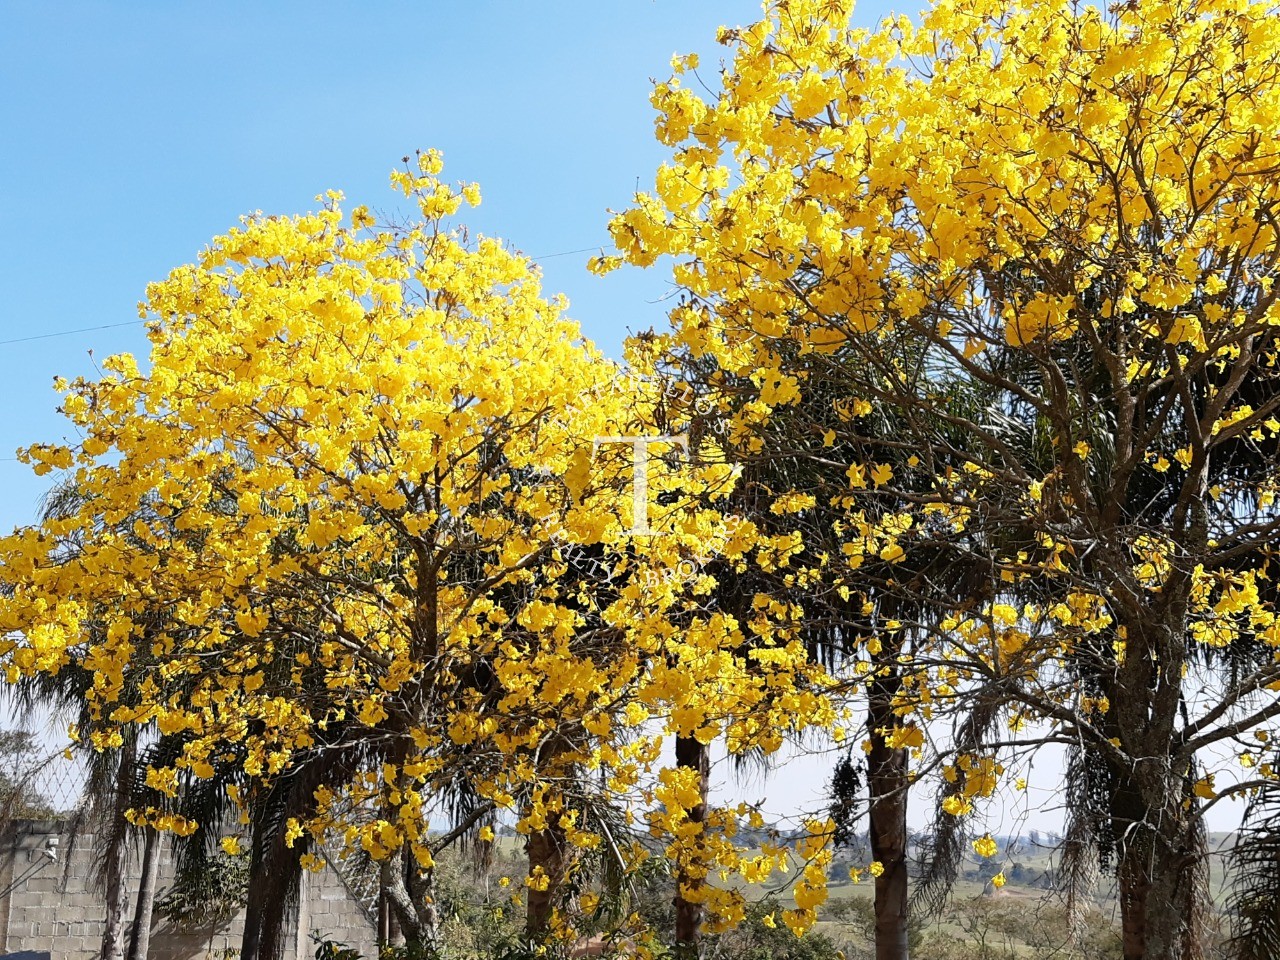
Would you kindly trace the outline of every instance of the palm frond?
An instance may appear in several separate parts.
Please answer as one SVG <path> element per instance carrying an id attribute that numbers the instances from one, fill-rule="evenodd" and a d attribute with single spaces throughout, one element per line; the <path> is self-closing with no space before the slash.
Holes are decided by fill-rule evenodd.
<path id="1" fill-rule="evenodd" d="M 965 854 L 967 818 L 947 812 L 942 804 L 946 798 L 941 792 L 936 800 L 932 829 L 921 845 L 923 867 L 911 899 L 910 908 L 912 915 L 917 917 L 938 916 L 947 904 Z M 960 723 L 953 748 L 959 752 L 976 752 L 988 741 L 999 713 L 1000 703 L 995 698 L 979 697 Z"/>
<path id="2" fill-rule="evenodd" d="M 1230 853 L 1232 890 L 1227 906 L 1231 921 L 1231 935 L 1226 944 L 1226 954 L 1234 960 L 1280 960 L 1280 784 L 1266 786 L 1250 801 L 1238 842 Z"/>
<path id="3" fill-rule="evenodd" d="M 1087 931 L 1086 917 L 1100 874 L 1099 816 L 1089 803 L 1088 778 L 1084 771 L 1089 762 L 1086 751 L 1077 747 L 1069 753 L 1066 773 L 1067 795 L 1067 818 L 1063 840 L 1060 846 L 1056 884 L 1065 901 L 1069 933 L 1073 943 L 1081 943 Z"/>

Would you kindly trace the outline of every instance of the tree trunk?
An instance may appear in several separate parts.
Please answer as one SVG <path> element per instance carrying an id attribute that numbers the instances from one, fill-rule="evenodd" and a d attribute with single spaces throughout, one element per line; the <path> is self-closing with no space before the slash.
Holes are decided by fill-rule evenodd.
<path id="1" fill-rule="evenodd" d="M 254 829 L 251 844 L 250 862 L 244 924 L 242 934 L 240 952 L 240 960 L 258 960 L 261 943 L 265 904 L 263 894 L 268 867 L 263 849 L 264 843 L 260 830 Z"/>
<path id="2" fill-rule="evenodd" d="M 900 643 L 887 643 L 876 663 L 877 669 L 868 685 L 870 749 L 868 757 L 870 802 L 869 811 L 869 829 L 872 858 L 883 866 L 883 874 L 874 878 L 875 960 L 909 960 L 908 924 L 907 819 L 908 797 L 908 752 L 905 748 L 894 749 L 887 743 L 885 735 L 897 722 L 891 707 L 902 682 L 895 666 Z"/>
<path id="3" fill-rule="evenodd" d="M 128 953 L 129 960 L 147 960 L 161 850 L 161 844 L 158 831 L 147 826 L 144 832 L 144 846 L 141 876 Z"/>
<path id="4" fill-rule="evenodd" d="M 1124 960 L 1198 960 L 1205 955 L 1208 895 L 1204 873 L 1207 850 L 1200 818 L 1195 806 L 1191 778 L 1169 775 L 1167 766 L 1151 763 L 1140 766 L 1138 775 L 1123 776 L 1112 800 L 1112 828 L 1117 838 L 1117 870 Z"/>
<path id="5" fill-rule="evenodd" d="M 102 960 L 124 960 L 125 948 L 125 925 L 124 918 L 127 896 L 124 881 L 124 872 L 128 856 L 129 824 L 124 815 L 131 802 L 131 790 L 136 761 L 136 741 L 132 735 L 127 734 L 116 758 L 114 791 L 107 821 L 110 833 L 103 866 L 104 896 L 106 914 L 100 954 Z"/>
<path id="6" fill-rule="evenodd" d="M 301 873 L 300 856 L 305 850 L 307 837 L 299 841 L 300 850 L 287 847 L 282 829 L 266 830 L 264 820 L 254 823 L 245 920 L 241 945 L 240 960 L 282 960 L 291 931 L 289 920 L 295 919 Z M 269 799 L 259 816 L 265 818 L 271 808 Z"/>
<path id="7" fill-rule="evenodd" d="M 287 859 L 278 868 L 293 873 L 285 882 L 290 886 L 289 894 L 270 898 L 264 911 L 257 960 L 285 960 L 288 946 L 295 940 L 298 915 L 298 889 L 302 876 L 296 857 Z"/>
<path id="8" fill-rule="evenodd" d="M 1200 814 L 1193 791 L 1194 757 L 1179 756 L 1180 738 L 1175 725 L 1185 709 L 1182 688 L 1182 669 L 1186 661 L 1186 583 L 1179 589 L 1166 583 L 1166 607 L 1148 621 L 1130 621 L 1126 625 L 1127 655 L 1117 666 L 1106 690 L 1111 705 L 1106 715 L 1106 729 L 1133 759 L 1112 762 L 1111 832 L 1116 839 L 1125 960 L 1191 960 L 1203 954 L 1205 904 L 1202 886 L 1198 837 Z M 1203 536 L 1204 519 L 1196 520 Z"/>
<path id="9" fill-rule="evenodd" d="M 123 878 L 123 867 L 126 859 L 128 838 L 126 830 L 117 828 L 108 849 L 105 867 L 105 895 L 106 915 L 101 947 L 101 960 L 124 960 L 124 935 L 125 931 L 124 916 L 126 901 L 126 893 Z"/>
<path id="10" fill-rule="evenodd" d="M 379 866 L 379 946 L 404 946 L 404 939 L 397 911 L 392 901 L 389 889 L 391 885 L 390 874 L 393 865 L 388 861 L 383 861 Z"/>
<path id="11" fill-rule="evenodd" d="M 411 891 L 407 876 L 410 869 L 403 847 L 386 860 L 382 871 L 383 892 L 394 914 L 392 919 L 393 939 L 397 935 L 394 929 L 398 920 L 399 935 L 410 944 L 435 945 L 439 936 L 439 917 L 434 904 L 425 902 L 425 889 Z M 429 889 L 429 880 L 424 887 Z"/>
<path id="12" fill-rule="evenodd" d="M 435 867 L 420 869 L 415 858 L 406 851 L 403 855 L 403 874 L 406 886 L 415 905 L 420 924 L 418 937 L 421 944 L 437 954 L 442 946 L 440 938 L 440 923 L 441 919 L 435 899 Z"/>
<path id="13" fill-rule="evenodd" d="M 1149 885 L 1144 866 L 1137 856 L 1126 856 L 1122 855 L 1118 870 L 1118 882 L 1121 916 L 1122 949 L 1124 960 L 1143 960 L 1146 955 L 1146 913 Z"/>
<path id="14" fill-rule="evenodd" d="M 288 863 L 273 864 L 269 857 L 256 870 L 251 867 L 246 907 L 245 922 L 241 943 L 240 960 L 283 960 L 290 933 L 289 922 L 294 916 L 297 903 L 296 891 L 298 876 L 290 877 L 286 873 L 291 869 Z M 292 870 L 299 870 L 295 859 Z"/>
<path id="15" fill-rule="evenodd" d="M 675 956 L 681 960 L 690 960 L 698 956 L 703 912 L 696 893 L 705 883 L 705 868 L 699 863 L 681 863 L 677 872 L 677 889 L 675 899 Z M 710 771 L 710 749 L 693 737 L 677 737 L 675 747 L 677 768 L 696 770 L 700 801 L 689 813 L 689 819 L 700 825 L 706 821 Z M 700 838 L 698 844 L 701 849 L 703 842 Z"/>
<path id="16" fill-rule="evenodd" d="M 1142 841 L 1123 844 L 1119 869 L 1121 896 L 1123 955 L 1126 960 L 1191 960 L 1195 953 L 1188 953 L 1186 949 L 1195 938 L 1186 911 L 1191 902 L 1186 887 L 1189 873 L 1169 845 L 1167 837 L 1156 835 Z"/>
<path id="17" fill-rule="evenodd" d="M 1197 879 L 1202 873 L 1197 867 L 1194 823 L 1183 819 L 1168 829 L 1152 831 L 1146 846 L 1145 862 L 1140 864 L 1122 862 L 1121 866 L 1132 875 L 1137 874 L 1143 909 L 1141 919 L 1124 916 L 1125 960 L 1197 960 L 1204 956 L 1204 891 L 1197 889 Z M 1130 926 L 1135 934 L 1130 937 Z"/>
<path id="18" fill-rule="evenodd" d="M 1182 911 L 1185 920 L 1180 951 L 1184 960 L 1205 960 L 1209 955 L 1211 929 L 1215 926 L 1209 862 L 1210 852 L 1206 825 L 1202 815 L 1193 806 L 1193 815 L 1189 827 L 1188 855 L 1193 862 L 1184 873 L 1185 881 L 1183 885 L 1184 901 Z"/>
<path id="19" fill-rule="evenodd" d="M 562 828 L 557 824 L 548 823 L 546 828 L 531 833 L 527 845 L 529 876 L 536 876 L 539 868 L 548 881 L 545 890 L 539 890 L 532 887 L 528 889 L 526 915 L 526 933 L 531 941 L 538 942 L 546 936 L 567 870 L 567 842 Z"/>

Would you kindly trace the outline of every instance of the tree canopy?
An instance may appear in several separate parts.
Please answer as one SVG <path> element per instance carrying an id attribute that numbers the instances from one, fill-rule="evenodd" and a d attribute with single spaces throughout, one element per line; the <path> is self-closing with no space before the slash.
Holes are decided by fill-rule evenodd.
<path id="1" fill-rule="evenodd" d="M 1280 660 L 1273 545 L 1280 528 L 1280 305 L 1276 304 L 1280 17 L 1256 0 L 1134 0 L 1117 6 L 941 0 L 922 16 L 855 30 L 849 0 L 769 0 L 759 23 L 719 33 L 727 52 L 718 85 L 702 83 L 696 56 L 680 56 L 653 94 L 658 139 L 670 152 L 651 189 L 609 222 L 614 248 L 591 268 L 669 267 L 680 294 L 668 329 L 632 337 L 624 364 L 604 359 L 542 289 L 533 264 L 493 237 L 472 238 L 451 219 L 479 188 L 445 184 L 439 153 L 424 152 L 391 179 L 418 210 L 407 222 L 383 222 L 331 192 L 312 215 L 249 218 L 147 292 L 150 363 L 111 357 L 101 378 L 58 383 L 79 443 L 24 449 L 38 474 L 63 469 L 76 493 L 65 508 L 0 540 L 2 653 L 10 681 L 75 666 L 93 678 L 84 695 L 95 748 L 120 747 L 119 724 L 152 725 L 181 749 L 145 779 L 162 796 L 234 766 L 250 785 L 225 788 L 254 824 L 276 809 L 287 845 L 331 836 L 383 863 L 404 924 L 429 929 L 433 855 L 463 837 L 487 843 L 504 811 L 528 842 L 528 931 L 568 940 L 599 903 L 589 869 L 633 877 L 658 854 L 672 866 L 679 947 L 748 917 L 741 885 L 797 868 L 784 924 L 801 934 L 817 921 L 841 824 L 819 815 L 754 849 L 737 835 L 762 820 L 752 805 L 710 802 L 710 744 L 739 760 L 768 756 L 815 727 L 865 750 L 880 957 L 907 955 L 906 792 L 929 774 L 938 814 L 916 910 L 945 890 L 966 844 L 992 858 L 997 841 L 967 826 L 1005 781 L 1024 789 L 1012 760 L 1051 742 L 1069 746 L 1067 862 L 1115 862 L 1126 958 L 1198 957 L 1205 943 L 1205 810 L 1234 795 L 1273 810 Z M 135 815 L 181 834 L 197 826 L 163 803 Z M 846 796 L 864 785 L 850 760 L 841 772 Z"/>

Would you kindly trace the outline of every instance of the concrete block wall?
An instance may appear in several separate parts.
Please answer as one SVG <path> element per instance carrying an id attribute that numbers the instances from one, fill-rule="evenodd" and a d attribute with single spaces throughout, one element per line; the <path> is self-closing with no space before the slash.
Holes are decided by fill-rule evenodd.
<path id="1" fill-rule="evenodd" d="M 105 920 L 105 906 L 92 878 L 97 865 L 92 852 L 92 837 L 81 836 L 72 848 L 59 823 L 18 821 L 0 841 L 0 954 L 21 951 L 46 951 L 59 960 L 95 960 L 100 949 Z M 375 924 L 335 869 L 327 864 L 321 873 L 304 873 L 294 939 L 296 960 L 310 960 L 316 947 L 311 933 L 349 945 L 371 960 L 377 956 Z M 244 920 L 242 912 L 218 928 L 197 930 L 179 928 L 157 916 L 153 920 L 149 960 L 204 960 L 234 957 L 238 951 Z M 162 846 L 158 897 L 164 894 L 174 874 L 169 845 Z M 134 862 L 126 879 L 128 898 L 125 914 L 129 926 L 138 884 L 138 865 Z M 56 861 L 45 853 L 56 848 Z"/>
<path id="2" fill-rule="evenodd" d="M 297 920 L 300 945 L 300 956 L 313 957 L 317 938 L 337 941 L 360 951 L 362 955 L 373 960 L 377 957 L 375 924 L 338 872 L 329 865 L 319 873 L 304 873 Z"/>

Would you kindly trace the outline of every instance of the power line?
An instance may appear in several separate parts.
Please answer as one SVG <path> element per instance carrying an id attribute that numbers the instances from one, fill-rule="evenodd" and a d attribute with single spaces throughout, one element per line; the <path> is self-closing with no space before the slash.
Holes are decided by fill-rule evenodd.
<path id="1" fill-rule="evenodd" d="M 132 326 L 146 322 L 142 320 L 131 321 L 76 329 L 10 339 L 0 340 L 0 346 L 22 343 L 83 333 Z M 539 256 L 529 257 L 530 261 L 537 261 L 590 252 L 602 249 L 598 246 L 594 246 Z M 19 462 L 17 457 L 0 457 L 0 462 Z"/>
<path id="2" fill-rule="evenodd" d="M 599 245 L 591 247 L 585 248 L 546 255 L 530 257 L 528 259 L 536 261 L 600 250 L 602 248 Z"/>
<path id="3" fill-rule="evenodd" d="M 29 342 L 78 334 L 138 325 L 146 321 L 140 320 L 88 327 L 9 339 L 0 340 L 0 346 Z M 537 261 L 590 252 L 601 249 L 599 246 L 595 246 L 527 258 L 532 261 Z"/>
<path id="4" fill-rule="evenodd" d="M 0 345 L 6 345 L 33 341 L 96 331 L 137 325 L 145 321 L 139 320 L 82 328 L 4 340 L 0 340 Z"/>

